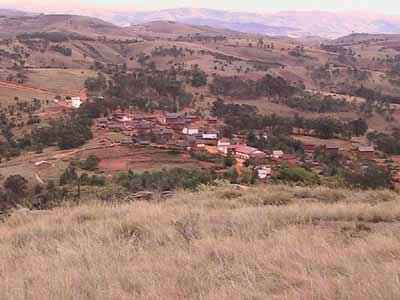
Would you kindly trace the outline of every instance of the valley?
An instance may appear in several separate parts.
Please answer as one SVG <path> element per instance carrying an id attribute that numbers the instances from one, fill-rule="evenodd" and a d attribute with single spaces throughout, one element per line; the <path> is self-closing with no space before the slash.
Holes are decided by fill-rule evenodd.
<path id="1" fill-rule="evenodd" d="M 157 299 L 318 300 L 399 300 L 400 139 L 400 23 L 397 17 L 312 11 L 269 13 L 249 13 L 191 8 L 140 12 L 98 10 L 94 17 L 70 14 L 39 13 L 0 9 L 0 240 L 0 299 L 105 299 Z"/>
<path id="2" fill-rule="evenodd" d="M 279 165 L 283 162 L 303 167 L 324 176 L 332 164 L 316 159 L 316 155 L 343 156 L 350 170 L 367 166 L 369 162 L 357 159 L 358 147 L 371 146 L 375 157 L 386 158 L 385 168 L 396 178 L 398 166 L 390 161 L 390 155 L 398 155 L 397 150 L 389 150 L 381 143 L 397 133 L 396 123 L 399 117 L 400 76 L 397 72 L 400 54 L 397 44 L 400 40 L 398 35 L 378 35 L 356 34 L 332 40 L 325 40 L 320 45 L 283 37 L 272 37 L 204 26 L 182 24 L 170 21 L 158 21 L 127 27 L 120 27 L 97 19 L 69 15 L 7 16 L 0 21 L 3 32 L 0 48 L 0 96 L 5 123 L 9 135 L 2 145 L 3 169 L 25 170 L 26 176 L 33 179 L 32 185 L 50 181 L 56 182 L 63 172 L 82 158 L 80 154 L 95 149 L 105 149 L 93 153 L 99 160 L 98 169 L 93 173 L 110 179 L 131 169 L 139 172 L 181 167 L 180 161 L 191 158 L 183 167 L 217 168 L 225 173 L 223 160 L 232 155 L 242 167 L 235 176 L 260 169 L 270 170 L 268 176 L 279 174 Z M 57 122 L 71 122 L 77 116 L 91 119 L 87 135 L 80 140 L 61 147 L 54 134 L 59 135 Z M 264 152 L 265 157 L 259 161 L 240 159 L 234 147 L 244 146 Z M 159 168 L 156 158 L 144 159 L 141 148 L 151 152 L 158 148 L 165 148 L 171 157 L 159 158 Z M 243 126 L 248 116 L 246 111 L 260 119 L 253 127 Z M 359 120 L 364 128 L 355 128 L 351 133 L 340 127 Z M 338 152 L 323 155 L 326 145 L 337 145 Z M 63 147 L 81 149 L 66 156 L 62 155 Z M 273 151 L 281 151 L 286 158 L 274 158 Z M 34 98 L 37 105 L 31 109 L 25 109 Z M 143 163 L 134 164 L 135 157 L 143 157 Z M 109 150 L 119 154 L 115 156 L 103 156 Z M 223 140 L 228 140 L 229 147 L 218 146 Z M 230 110 L 236 111 L 236 120 L 232 119 Z M 262 120 L 270 117 L 278 116 L 276 121 Z M 211 131 L 215 137 L 203 140 Z M 215 105 L 217 99 L 223 103 L 221 108 Z M 209 119 L 216 116 L 216 123 L 210 123 Z M 174 113 L 176 120 L 166 120 Z M 42 182 L 34 182 L 37 174 Z M 185 134 L 192 127 L 194 134 Z M 40 169 L 34 165 L 41 161 Z M 314 126 L 338 126 L 328 128 Z M 16 109 L 21 111 L 15 118 Z M 313 151 L 304 151 L 311 146 Z M 17 26 L 21 21 L 25 27 Z"/>

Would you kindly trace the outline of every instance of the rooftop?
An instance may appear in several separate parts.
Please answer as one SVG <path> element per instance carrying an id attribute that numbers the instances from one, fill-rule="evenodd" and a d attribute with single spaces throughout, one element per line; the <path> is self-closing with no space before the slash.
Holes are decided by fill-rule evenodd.
<path id="1" fill-rule="evenodd" d="M 374 152 L 375 150 L 373 146 L 359 146 L 358 149 L 359 152 Z"/>

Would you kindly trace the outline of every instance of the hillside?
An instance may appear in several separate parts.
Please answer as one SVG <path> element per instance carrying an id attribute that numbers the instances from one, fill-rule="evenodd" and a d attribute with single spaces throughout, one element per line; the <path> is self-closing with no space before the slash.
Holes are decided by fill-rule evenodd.
<path id="1" fill-rule="evenodd" d="M 129 37 L 131 35 L 123 29 L 117 26 L 99 19 L 89 17 L 73 15 L 53 15 L 39 14 L 41 15 L 27 16 L 13 16 L 2 18 L 0 18 L 1 37 L 10 37 L 24 33 L 47 32 L 61 32 L 76 33 L 84 35 L 97 36 Z"/>
<path id="2" fill-rule="evenodd" d="M 186 24 L 173 21 L 157 21 L 126 27 L 121 27 L 93 18 L 68 15 L 42 15 L 38 16 L 3 18 L 0 22 L 4 29 L 3 33 L 12 38 L 3 40 L 0 46 L 0 79 L 35 85 L 39 82 L 34 79 L 32 70 L 45 68 L 60 69 L 92 70 L 112 74 L 123 68 L 130 72 L 146 68 L 153 65 L 159 70 L 167 70 L 174 66 L 187 75 L 192 68 L 197 67 L 206 73 L 210 84 L 214 76 L 236 76 L 242 80 L 258 80 L 266 74 L 277 77 L 281 77 L 293 85 L 303 86 L 312 93 L 319 92 L 331 96 L 336 94 L 351 100 L 358 99 L 362 102 L 373 91 L 380 93 L 379 97 L 394 103 L 400 102 L 397 96 L 400 91 L 396 70 L 399 51 L 398 35 L 382 35 L 354 34 L 334 40 L 329 40 L 312 37 L 298 39 L 257 35 L 218 28 Z M 271 103 L 270 99 L 253 99 L 237 97 L 236 102 L 255 105 L 264 113 L 278 112 L 287 115 L 302 114 L 306 116 L 306 112 L 297 110 L 278 103 Z M 371 128 L 390 130 L 392 125 L 378 119 Z M 207 88 L 191 89 L 192 94 L 199 93 L 209 99 L 213 99 Z M 339 118 L 345 119 L 357 117 L 355 112 L 335 114 Z M 38 88 L 47 89 L 49 84 L 44 81 Z M 358 93 L 361 87 L 367 88 L 366 93 Z M 9 89 L 2 94 L 10 95 Z M 319 114 L 309 114 L 311 118 Z"/>
<path id="3" fill-rule="evenodd" d="M 172 198 L 158 203 L 139 202 L 114 204 L 110 197 L 106 203 L 97 202 L 93 192 L 89 202 L 74 207 L 32 212 L 21 210 L 0 225 L 0 237 L 2 241 L 0 248 L 0 298 L 17 300 L 28 299 L 147 299 L 219 299 L 223 300 L 262 299 L 290 300 L 307 299 L 397 300 L 400 296 L 398 273 L 400 266 L 400 242 L 398 237 L 400 216 L 399 195 L 390 191 L 372 192 L 359 192 L 321 188 L 293 188 L 282 186 L 266 186 L 245 190 L 233 190 L 227 187 L 195 193 L 179 193 Z"/>

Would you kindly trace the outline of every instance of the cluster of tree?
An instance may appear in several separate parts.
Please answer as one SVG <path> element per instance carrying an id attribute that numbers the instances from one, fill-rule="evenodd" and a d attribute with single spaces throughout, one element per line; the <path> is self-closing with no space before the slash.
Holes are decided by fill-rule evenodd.
<path id="1" fill-rule="evenodd" d="M 211 111 L 214 116 L 223 118 L 226 125 L 237 131 L 262 130 L 273 134 L 280 135 L 284 134 L 287 135 L 296 132 L 317 136 L 322 138 L 329 139 L 338 136 L 348 138 L 352 136 L 361 136 L 365 134 L 368 128 L 366 121 L 362 119 L 358 119 L 347 122 L 340 121 L 333 118 L 328 118 L 306 119 L 297 115 L 294 118 L 278 116 L 274 114 L 268 115 L 261 115 L 254 106 L 234 104 L 225 104 L 222 99 L 218 99 L 213 104 Z"/>
<path id="2" fill-rule="evenodd" d="M 32 188 L 29 187 L 28 180 L 24 177 L 20 175 L 11 175 L 6 178 L 3 184 L 3 188 L 0 188 L 0 216 L 19 205 L 24 205 L 36 209 L 47 209 L 59 205 L 62 199 L 64 200 L 68 197 L 68 193 L 65 189 L 57 188 L 53 182 L 49 182 L 46 186 L 40 185 L 36 185 Z"/>
<path id="3" fill-rule="evenodd" d="M 219 41 L 223 41 L 227 40 L 227 37 L 225 36 L 218 35 L 214 36 L 206 35 L 198 33 L 193 35 L 189 35 L 181 36 L 177 37 L 176 41 L 195 42 L 212 42 L 216 43 Z"/>
<path id="4" fill-rule="evenodd" d="M 289 52 L 289 55 L 296 57 L 303 57 L 305 52 L 304 47 L 305 46 L 297 46 L 293 49 L 292 48 Z"/>
<path id="5" fill-rule="evenodd" d="M 216 179 L 216 175 L 212 170 L 192 169 L 173 169 L 169 170 L 164 170 L 151 172 L 135 173 L 130 170 L 127 174 L 123 174 L 118 178 L 117 182 L 132 192 L 145 191 L 169 191 L 179 189 L 195 189 L 202 184 L 209 184 Z"/>
<path id="6" fill-rule="evenodd" d="M 244 81 L 237 77 L 229 77 L 215 76 L 213 81 L 210 85 L 210 91 L 215 95 L 227 96 L 241 98 L 256 98 L 265 96 L 272 97 L 289 97 L 295 94 L 297 88 L 290 85 L 287 81 L 280 77 L 274 77 L 268 74 L 256 81 L 250 80 Z"/>
<path id="7" fill-rule="evenodd" d="M 308 185 L 319 185 L 321 182 L 319 176 L 315 173 L 311 171 L 301 167 L 289 167 L 285 164 L 283 164 L 280 168 L 276 177 L 274 178 L 280 182 L 288 183 L 292 183 Z"/>
<path id="8" fill-rule="evenodd" d="M 205 55 L 209 55 L 215 58 L 215 59 L 228 62 L 230 64 L 236 61 L 242 61 L 242 59 L 235 56 L 232 56 L 224 54 L 219 52 L 215 52 L 208 50 L 207 50 L 202 49 L 198 51 L 199 54 L 204 56 Z"/>
<path id="9" fill-rule="evenodd" d="M 377 165 L 371 162 L 367 167 L 360 170 L 350 170 L 346 171 L 344 175 L 345 183 L 349 186 L 353 188 L 360 189 L 384 189 L 393 187 L 392 180 L 392 176 L 390 171 L 383 167 Z"/>
<path id="10" fill-rule="evenodd" d="M 155 49 L 151 52 L 152 56 L 163 56 L 163 57 L 167 56 L 171 56 L 176 58 L 181 56 L 185 56 L 185 51 L 183 48 L 179 48 L 175 45 L 173 46 L 168 48 L 163 46 L 155 47 Z"/>
<path id="11" fill-rule="evenodd" d="M 24 126 L 25 124 L 29 125 L 39 123 L 40 121 L 37 117 L 33 117 L 32 114 L 35 110 L 40 109 L 41 105 L 41 100 L 35 99 L 30 103 L 25 101 L 21 101 L 16 97 L 16 104 L 9 104 L 7 108 L 0 109 L 0 131 L 2 138 L 0 141 L 0 162 L 3 157 L 8 160 L 12 157 L 18 156 L 22 150 L 30 146 L 30 135 L 25 135 L 21 137 L 16 137 L 13 132 L 13 128 Z M 25 113 L 27 119 L 26 121 L 22 120 Z"/>
<path id="12" fill-rule="evenodd" d="M 332 118 L 305 119 L 300 117 L 296 117 L 293 124 L 296 128 L 300 129 L 303 133 L 315 135 L 325 139 L 330 139 L 336 137 L 350 138 L 353 136 L 362 136 L 366 133 L 368 129 L 368 125 L 364 119 L 356 119 L 351 121 L 345 122 Z"/>
<path id="13" fill-rule="evenodd" d="M 247 170 L 243 170 L 239 173 L 236 167 L 232 166 L 232 167 L 228 168 L 224 175 L 225 179 L 230 180 L 228 181 L 232 184 L 238 184 L 251 185 L 256 183 L 257 178 L 257 174 L 255 171 Z"/>
<path id="14" fill-rule="evenodd" d="M 89 155 L 85 160 L 81 161 L 80 161 L 78 165 L 84 170 L 90 171 L 94 171 L 97 169 L 98 165 L 100 162 L 100 158 L 94 155 Z"/>
<path id="15" fill-rule="evenodd" d="M 191 151 L 190 153 L 191 157 L 197 160 L 210 162 L 215 163 L 220 163 L 221 161 L 221 156 L 211 153 L 207 151 Z"/>
<path id="16" fill-rule="evenodd" d="M 17 36 L 17 40 L 21 40 L 38 39 L 47 40 L 47 41 L 56 43 L 67 42 L 69 39 L 69 35 L 68 33 L 52 31 L 53 32 L 45 32 L 25 33 L 21 34 Z"/>
<path id="17" fill-rule="evenodd" d="M 126 103 L 148 111 L 159 109 L 169 111 L 175 111 L 190 106 L 192 102 L 193 96 L 191 93 L 186 92 L 183 82 L 177 79 L 177 74 L 173 71 L 153 71 L 155 72 L 143 73 L 123 73 L 115 74 L 109 84 L 107 95 L 115 99 L 125 99 L 121 101 Z"/>
<path id="18" fill-rule="evenodd" d="M 55 44 L 57 45 L 52 45 L 50 48 L 51 50 L 59 53 L 65 56 L 71 56 L 72 54 L 72 49 L 59 44 Z"/>
<path id="19" fill-rule="evenodd" d="M 304 144 L 300 141 L 292 138 L 286 135 L 279 132 L 269 134 L 265 136 L 263 135 L 258 135 L 251 131 L 247 136 L 247 143 L 251 146 L 264 151 L 269 152 L 275 150 L 281 150 L 287 153 L 304 153 Z"/>
<path id="20" fill-rule="evenodd" d="M 84 144 L 88 140 L 92 138 L 92 134 L 91 129 L 92 121 L 89 116 L 82 114 L 83 110 L 76 113 L 74 112 L 64 118 L 50 121 L 48 126 L 41 126 L 33 129 L 30 136 L 30 144 L 39 151 L 44 147 L 57 144 L 62 149 L 70 149 L 78 147 Z"/>
<path id="21" fill-rule="evenodd" d="M 101 91 L 107 88 L 107 82 L 105 77 L 102 73 L 98 73 L 97 77 L 90 77 L 85 80 L 84 85 L 86 89 L 90 92 L 96 92 Z"/>
<path id="22" fill-rule="evenodd" d="M 338 99 L 331 96 L 322 96 L 318 94 L 303 93 L 303 94 L 298 96 L 285 98 L 279 101 L 292 108 L 297 109 L 303 111 L 315 112 L 320 113 L 343 112 L 350 111 L 353 107 L 349 102 L 344 99 Z"/>
<path id="23" fill-rule="evenodd" d="M 17 53 L 12 53 L 7 51 L 3 49 L 0 49 L 0 58 L 3 58 L 13 60 L 17 60 L 21 59 L 21 55 Z"/>
<path id="24" fill-rule="evenodd" d="M 390 155 L 396 155 L 400 154 L 400 131 L 399 129 L 395 129 L 391 135 L 384 133 L 380 132 L 376 132 L 376 131 L 368 133 L 367 137 L 369 142 L 375 144 L 378 150 Z"/>
<path id="25" fill-rule="evenodd" d="M 195 69 L 192 73 L 191 81 L 190 81 L 192 86 L 195 87 L 199 87 L 206 86 L 207 84 L 207 76 L 205 72 L 199 69 Z"/>
<path id="26" fill-rule="evenodd" d="M 60 186 L 68 185 L 72 185 L 80 187 L 81 186 L 87 185 L 94 186 L 104 186 L 106 183 L 106 178 L 103 176 L 99 176 L 95 174 L 91 175 L 93 176 L 88 176 L 90 175 L 86 173 L 78 174 L 78 173 L 76 169 L 73 165 L 70 165 L 61 175 L 59 181 Z"/>
<path id="27" fill-rule="evenodd" d="M 392 103 L 400 104 L 400 100 L 397 97 L 385 94 L 384 94 L 380 91 L 375 89 L 371 89 L 364 86 L 361 86 L 361 87 L 354 89 L 353 94 L 356 96 L 364 98 L 369 101 L 374 101 Z"/>
<path id="28" fill-rule="evenodd" d="M 355 54 L 354 50 L 350 49 L 352 48 L 347 48 L 343 46 L 339 45 L 330 45 L 322 43 L 320 46 L 321 49 L 326 51 L 331 52 L 337 53 L 341 55 L 345 55 L 354 56 Z"/>

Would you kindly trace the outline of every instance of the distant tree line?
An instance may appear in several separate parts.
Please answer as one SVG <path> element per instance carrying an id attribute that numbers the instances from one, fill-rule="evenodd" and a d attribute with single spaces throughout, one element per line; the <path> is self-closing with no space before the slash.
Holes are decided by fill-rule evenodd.
<path id="1" fill-rule="evenodd" d="M 52 45 L 50 48 L 51 50 L 59 53 L 65 56 L 71 56 L 72 54 L 72 49 L 64 46 L 63 45 L 55 44 L 57 45 Z"/>
<path id="2" fill-rule="evenodd" d="M 318 94 L 302 93 L 301 95 L 285 98 L 278 101 L 292 108 L 303 111 L 321 113 L 343 112 L 350 111 L 353 107 L 354 109 L 353 105 L 344 99 L 338 99 L 331 96 L 322 96 Z"/>
<path id="3" fill-rule="evenodd" d="M 287 81 L 280 77 L 274 77 L 268 74 L 256 81 L 250 80 L 244 81 L 237 77 L 229 77 L 215 76 L 213 81 L 210 85 L 210 90 L 214 95 L 221 96 L 226 96 L 246 99 L 264 97 L 289 97 L 294 95 L 299 88 L 290 85 Z"/>
<path id="4" fill-rule="evenodd" d="M 351 121 L 345 122 L 332 118 L 328 118 L 306 119 L 298 115 L 294 117 L 289 117 L 277 116 L 276 114 L 266 115 L 259 114 L 256 107 L 248 105 L 230 104 L 225 104 L 222 99 L 218 99 L 213 104 L 211 111 L 214 116 L 223 118 L 225 124 L 237 131 L 250 130 L 266 130 L 273 133 L 286 134 L 297 132 L 305 134 L 311 134 L 326 139 L 341 136 L 339 137 L 349 138 L 352 136 L 361 136 L 365 134 L 368 128 L 366 121 L 362 119 L 356 119 Z"/>
<path id="5" fill-rule="evenodd" d="M 395 129 L 391 135 L 386 133 L 378 132 L 375 131 L 373 132 L 368 133 L 367 137 L 369 142 L 375 144 L 378 150 L 390 155 L 399 155 L 400 153 L 400 131 L 399 129 Z"/>
<path id="6" fill-rule="evenodd" d="M 217 178 L 217 177 L 213 170 L 193 169 L 173 169 L 169 170 L 165 170 L 140 173 L 135 173 L 130 171 L 126 174 L 121 175 L 118 179 L 117 182 L 132 192 L 145 191 L 170 191 L 178 189 L 194 189 L 201 184 L 209 184 Z"/>

